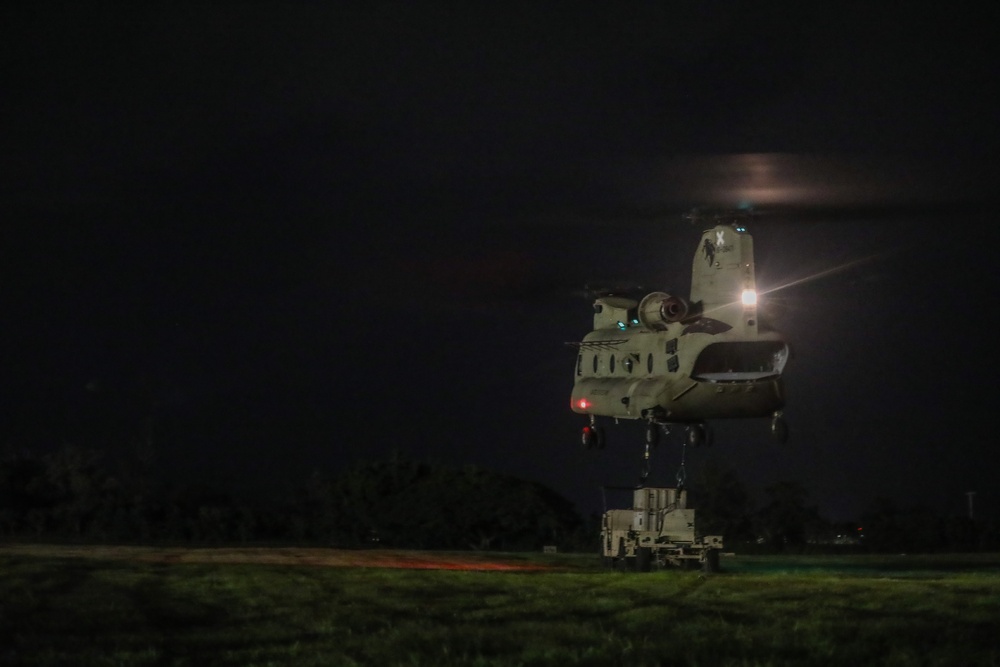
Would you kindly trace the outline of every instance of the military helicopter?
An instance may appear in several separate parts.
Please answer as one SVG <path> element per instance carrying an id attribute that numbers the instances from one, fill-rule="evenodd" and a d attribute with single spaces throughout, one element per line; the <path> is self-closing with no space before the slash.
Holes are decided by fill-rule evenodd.
<path id="1" fill-rule="evenodd" d="M 646 454 L 673 425 L 687 429 L 686 446 L 707 443 L 706 419 L 770 417 L 773 438 L 785 442 L 789 432 L 781 411 L 785 403 L 782 373 L 789 357 L 789 347 L 782 337 L 759 321 L 752 238 L 745 225 L 748 215 L 738 211 L 709 216 L 712 227 L 703 231 L 694 253 L 690 299 L 656 290 L 639 299 L 612 293 L 598 295 L 594 303 L 594 329 L 580 342 L 566 343 L 578 348 L 571 402 L 572 411 L 590 417 L 581 434 L 584 447 L 602 449 L 605 444 L 605 432 L 597 417 L 646 420 Z M 706 216 L 696 213 L 688 217 L 697 222 L 706 222 Z"/>

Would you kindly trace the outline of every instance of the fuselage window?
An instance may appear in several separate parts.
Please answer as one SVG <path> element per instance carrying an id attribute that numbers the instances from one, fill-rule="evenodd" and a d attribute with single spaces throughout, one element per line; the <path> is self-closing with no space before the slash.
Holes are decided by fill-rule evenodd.
<path id="1" fill-rule="evenodd" d="M 582 354 L 579 354 L 578 356 L 576 368 L 576 375 L 581 377 L 582 373 Z"/>
<path id="2" fill-rule="evenodd" d="M 647 356 L 647 372 L 651 374 L 652 374 L 653 370 L 653 356 L 651 352 Z"/>
<path id="3" fill-rule="evenodd" d="M 598 370 L 598 366 L 599 364 L 598 359 L 598 355 L 595 353 L 593 357 L 593 363 L 592 361 L 594 375 L 595 374 L 596 374 Z"/>
<path id="4" fill-rule="evenodd" d="M 612 355 L 610 356 L 609 367 L 610 373 L 614 374 L 615 368 L 615 357 L 616 356 Z"/>
<path id="5" fill-rule="evenodd" d="M 633 369 L 633 360 L 631 356 L 625 358 L 623 363 L 628 373 L 631 374 Z"/>

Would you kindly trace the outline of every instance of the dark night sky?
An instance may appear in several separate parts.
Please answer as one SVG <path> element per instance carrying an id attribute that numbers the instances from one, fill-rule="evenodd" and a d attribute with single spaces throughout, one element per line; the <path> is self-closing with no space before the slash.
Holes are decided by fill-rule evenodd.
<path id="1" fill-rule="evenodd" d="M 714 447 L 689 453 L 689 476 L 711 461 L 733 466 L 752 489 L 783 479 L 800 481 L 830 518 L 855 518 L 878 496 L 960 512 L 971 489 L 982 512 L 1000 515 L 994 440 L 997 356 L 992 327 L 998 235 L 989 209 L 997 174 L 996 62 L 989 57 L 998 10 L 890 10 L 849 3 L 833 12 L 760 8 L 756 3 L 642 3 L 604 8 L 417 6 L 399 2 L 356 11 L 276 4 L 60 11 L 3 10 L 2 181 L 2 429 L 0 445 L 43 449 L 74 441 L 125 455 L 152 415 L 156 463 L 168 478 L 199 479 L 231 488 L 299 480 L 316 470 L 335 472 L 354 459 L 384 457 L 393 447 L 421 460 L 482 466 L 542 481 L 589 510 L 599 507 L 598 483 L 635 483 L 642 446 L 637 424 L 621 425 L 604 452 L 583 452 L 578 443 L 581 418 L 567 409 L 575 354 L 562 344 L 588 332 L 592 313 L 580 290 L 587 281 L 627 277 L 654 289 L 686 290 L 698 230 L 680 217 L 692 205 L 752 203 L 765 214 L 753 227 L 760 287 L 775 287 L 847 264 L 843 270 L 771 294 L 796 354 L 787 371 L 792 445 L 769 444 L 763 421 L 719 423 Z M 658 451 L 653 481 L 672 482 L 678 451 Z"/>

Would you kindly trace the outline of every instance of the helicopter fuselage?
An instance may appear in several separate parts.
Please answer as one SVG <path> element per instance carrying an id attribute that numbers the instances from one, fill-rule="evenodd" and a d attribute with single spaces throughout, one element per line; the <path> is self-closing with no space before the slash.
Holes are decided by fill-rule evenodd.
<path id="1" fill-rule="evenodd" d="M 695 330 L 696 326 L 676 323 L 663 332 L 640 327 L 617 330 L 596 330 L 587 335 L 580 345 L 571 404 L 573 412 L 626 419 L 648 419 L 667 422 L 686 422 L 720 418 L 768 417 L 785 405 L 781 372 L 789 350 L 776 333 L 766 332 L 749 336 L 744 332 L 707 333 Z"/>
<path id="2" fill-rule="evenodd" d="M 780 334 L 763 326 L 758 319 L 752 238 L 740 223 L 722 223 L 704 231 L 694 254 L 690 300 L 658 291 L 638 300 L 615 294 L 600 295 L 594 303 L 594 327 L 581 342 L 569 344 L 578 348 L 570 409 L 577 413 L 595 416 L 644 420 L 661 423 L 692 423 L 721 418 L 747 418 L 771 416 L 778 420 L 785 402 L 782 373 L 790 351 Z"/>

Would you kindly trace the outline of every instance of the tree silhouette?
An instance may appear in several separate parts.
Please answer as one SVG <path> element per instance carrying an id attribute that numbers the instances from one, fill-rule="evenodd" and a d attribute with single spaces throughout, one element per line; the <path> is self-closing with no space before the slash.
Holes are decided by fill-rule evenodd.
<path id="1" fill-rule="evenodd" d="M 757 530 L 767 543 L 775 549 L 782 550 L 790 546 L 800 546 L 806 543 L 807 534 L 821 522 L 816 507 L 807 507 L 805 503 L 809 492 L 798 482 L 780 481 L 765 488 L 764 491 L 768 501 L 755 515 Z"/>
<path id="2" fill-rule="evenodd" d="M 712 461 L 705 465 L 691 485 L 692 505 L 697 508 L 697 517 L 699 532 L 704 535 L 720 534 L 730 541 L 745 541 L 754 539 L 752 520 L 753 505 L 748 491 L 733 469 L 724 467 Z"/>

